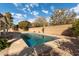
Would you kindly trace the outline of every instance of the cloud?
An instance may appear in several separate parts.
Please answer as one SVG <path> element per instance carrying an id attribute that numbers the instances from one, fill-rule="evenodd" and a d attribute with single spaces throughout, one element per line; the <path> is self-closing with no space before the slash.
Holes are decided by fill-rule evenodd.
<path id="1" fill-rule="evenodd" d="M 31 14 L 35 16 L 38 16 L 39 12 L 35 11 L 32 11 Z"/>
<path id="2" fill-rule="evenodd" d="M 22 4 L 20 3 L 14 3 L 12 4 L 16 7 L 22 7 Z"/>
<path id="3" fill-rule="evenodd" d="M 48 23 L 50 21 L 50 17 L 48 17 L 46 19 Z"/>
<path id="4" fill-rule="evenodd" d="M 33 19 L 28 19 L 29 22 L 33 23 L 35 19 L 36 18 L 31 18 Z"/>
<path id="5" fill-rule="evenodd" d="M 11 13 L 13 17 L 13 15 L 16 13 Z"/>
<path id="6" fill-rule="evenodd" d="M 26 20 L 27 16 L 26 14 L 15 13 L 11 13 L 14 19 L 13 20 L 14 23 L 17 24 L 18 24 L 18 22 L 25 20 Z"/>
<path id="7" fill-rule="evenodd" d="M 32 7 L 36 6 L 37 7 L 40 5 L 37 3 L 31 3 L 30 6 Z"/>
<path id="8" fill-rule="evenodd" d="M 25 7 L 24 9 L 23 7 L 22 11 L 26 13 L 27 12 Z"/>
<path id="9" fill-rule="evenodd" d="M 48 14 L 48 10 L 42 10 L 43 13 Z"/>
<path id="10" fill-rule="evenodd" d="M 21 14 L 14 14 L 14 18 L 19 18 L 17 19 L 22 18 L 24 18 L 22 16 L 24 15 Z"/>
<path id="11" fill-rule="evenodd" d="M 34 6 L 38 7 L 40 5 L 36 3 L 31 3 L 29 4 L 25 4 L 25 8 L 29 11 L 31 11 L 31 10 Z"/>
<path id="12" fill-rule="evenodd" d="M 24 8 L 21 9 L 22 11 L 26 13 L 28 9 L 29 12 L 32 10 L 29 8 L 24 7 Z"/>
<path id="13" fill-rule="evenodd" d="M 27 4 L 24 5 L 26 6 L 24 7 L 29 8 L 29 5 Z"/>
<path id="14" fill-rule="evenodd" d="M 70 8 L 70 11 L 74 11 L 77 15 L 76 16 L 77 20 L 79 17 L 79 4 L 76 4 L 78 5 L 72 8 Z"/>
<path id="15" fill-rule="evenodd" d="M 17 8 L 15 9 L 21 10 L 25 9 L 24 8 L 22 3 L 13 3 L 13 5 Z"/>
<path id="16" fill-rule="evenodd" d="M 17 9 L 22 11 L 26 13 L 27 11 L 30 12 L 32 11 L 32 8 L 36 7 L 34 6 L 38 7 L 40 5 L 37 3 L 33 3 L 25 4 L 17 3 L 13 3 L 13 4 Z"/>
<path id="17" fill-rule="evenodd" d="M 28 15 L 24 14 L 24 17 L 27 18 L 27 16 Z"/>
<path id="18" fill-rule="evenodd" d="M 37 3 L 33 3 L 33 5 L 38 7 L 40 5 Z"/>
<path id="19" fill-rule="evenodd" d="M 77 13 L 78 15 L 79 13 L 79 4 L 77 4 L 77 6 L 70 9 L 70 11 L 73 11 Z"/>
<path id="20" fill-rule="evenodd" d="M 14 4 L 17 8 L 18 4 L 17 3 L 13 3 L 13 6 Z"/>
<path id="21" fill-rule="evenodd" d="M 76 19 L 79 19 L 79 15 L 78 16 L 77 14 Z"/>
<path id="22" fill-rule="evenodd" d="M 31 11 L 31 6 L 29 4 L 25 4 L 25 7 L 22 9 L 26 9 L 23 11 L 29 10 L 27 11 Z"/>

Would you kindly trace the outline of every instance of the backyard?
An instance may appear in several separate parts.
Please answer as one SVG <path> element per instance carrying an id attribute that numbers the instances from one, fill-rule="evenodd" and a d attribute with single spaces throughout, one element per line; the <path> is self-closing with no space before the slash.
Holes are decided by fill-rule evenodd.
<path id="1" fill-rule="evenodd" d="M 45 18 L 48 16 L 44 16 L 46 15 L 46 10 L 44 11 L 43 9 L 44 14 L 45 15 L 39 14 L 42 16 L 37 16 L 38 12 L 37 14 L 35 11 L 32 13 L 31 13 L 33 8 L 34 7 L 29 4 L 25 4 L 28 5 L 30 9 L 29 14 L 32 14 L 27 16 L 30 17 L 26 19 L 26 14 L 23 16 L 23 15 L 19 14 L 16 14 L 9 12 L 0 13 L 0 56 L 78 56 L 79 54 L 79 18 L 76 18 L 76 16 L 78 16 L 76 12 L 69 9 L 65 9 L 64 6 L 62 9 L 58 8 L 60 9 L 55 9 L 54 12 L 51 12 L 51 15 L 47 15 L 49 16 L 49 18 Z M 33 17 L 36 17 L 30 21 L 30 19 L 28 19 Z M 47 7 L 43 7 L 44 5 L 45 4 L 40 4 L 42 5 L 43 8 L 48 8 Z M 52 4 L 46 4 L 48 6 L 54 5 Z M 36 5 L 34 4 L 34 6 L 38 6 Z M 27 9 L 28 11 L 28 6 Z M 39 13 L 41 13 L 40 11 Z M 25 17 L 25 18 L 22 18 L 24 17 Z"/>

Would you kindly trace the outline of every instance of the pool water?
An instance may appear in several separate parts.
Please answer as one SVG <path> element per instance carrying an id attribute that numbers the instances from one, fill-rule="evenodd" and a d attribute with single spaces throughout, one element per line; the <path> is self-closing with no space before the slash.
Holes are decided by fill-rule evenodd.
<path id="1" fill-rule="evenodd" d="M 49 41 L 54 40 L 52 36 L 46 36 L 33 33 L 25 33 L 27 34 L 22 34 L 22 37 L 23 39 L 29 47 L 33 47 L 44 43 Z"/>

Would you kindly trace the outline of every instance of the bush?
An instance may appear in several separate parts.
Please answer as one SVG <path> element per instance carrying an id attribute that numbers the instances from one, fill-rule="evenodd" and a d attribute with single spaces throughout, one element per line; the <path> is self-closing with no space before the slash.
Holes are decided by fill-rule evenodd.
<path id="1" fill-rule="evenodd" d="M 18 31 L 19 26 L 18 25 L 14 25 L 13 28 L 14 30 Z"/>
<path id="2" fill-rule="evenodd" d="M 72 25 L 72 27 L 73 35 L 77 37 L 78 35 L 79 37 L 79 20 L 76 20 Z"/>
<path id="3" fill-rule="evenodd" d="M 24 30 L 28 30 L 31 25 L 31 23 L 27 21 L 22 21 L 18 23 L 19 28 L 23 29 Z"/>
<path id="4" fill-rule="evenodd" d="M 4 38 L 0 37 L 0 51 L 8 47 L 9 47 L 9 43 L 6 42 L 8 41 Z"/>

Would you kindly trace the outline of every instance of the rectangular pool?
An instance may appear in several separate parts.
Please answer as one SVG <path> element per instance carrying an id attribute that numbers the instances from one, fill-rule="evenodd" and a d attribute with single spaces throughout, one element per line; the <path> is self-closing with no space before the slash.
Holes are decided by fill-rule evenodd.
<path id="1" fill-rule="evenodd" d="M 32 33 L 25 33 L 21 35 L 23 36 L 22 37 L 23 39 L 29 47 L 33 47 L 44 43 L 50 41 L 54 40 L 55 38 L 55 37 L 43 35 Z"/>

